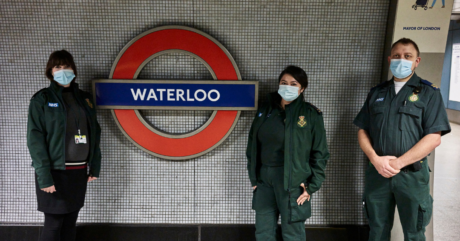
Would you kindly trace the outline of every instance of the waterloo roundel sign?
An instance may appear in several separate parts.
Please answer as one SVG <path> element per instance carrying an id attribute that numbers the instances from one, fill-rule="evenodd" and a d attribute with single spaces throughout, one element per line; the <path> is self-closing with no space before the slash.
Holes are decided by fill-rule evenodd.
<path id="1" fill-rule="evenodd" d="M 240 73 L 234 60 L 227 50 L 215 39 L 203 32 L 192 28 L 181 26 L 164 26 L 150 30 L 139 35 L 129 42 L 118 55 L 112 67 L 109 79 L 99 80 L 93 80 L 93 90 L 95 103 L 99 109 L 111 109 L 115 121 L 122 132 L 131 142 L 144 151 L 152 155 L 166 159 L 177 160 L 191 159 L 205 154 L 217 147 L 229 136 L 236 124 L 242 110 L 253 110 L 257 109 L 258 89 L 258 83 L 254 81 L 242 81 Z M 209 81 L 191 80 L 138 80 L 137 77 L 145 65 L 156 57 L 170 53 L 181 53 L 189 55 L 197 59 L 207 67 L 214 79 Z M 203 126 L 189 133 L 183 134 L 170 134 L 157 129 L 149 124 L 140 113 L 138 109 L 189 110 L 214 110 L 211 116 Z"/>

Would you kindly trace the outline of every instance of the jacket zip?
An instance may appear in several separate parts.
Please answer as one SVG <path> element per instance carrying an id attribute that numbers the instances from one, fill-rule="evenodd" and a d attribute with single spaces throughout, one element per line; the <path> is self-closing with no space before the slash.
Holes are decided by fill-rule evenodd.
<path id="1" fill-rule="evenodd" d="M 293 152 L 292 145 L 293 147 L 293 124 L 292 126 L 293 119 L 291 115 L 293 114 L 289 113 L 290 114 L 285 116 L 289 116 L 290 132 L 290 140 L 289 144 L 290 156 L 289 154 L 290 160 L 288 160 L 289 166 L 288 188 L 289 198 L 288 200 L 289 206 L 290 217 L 292 217 L 292 208 L 290 204 L 291 204 L 291 188 L 292 170 Z M 289 108 L 290 111 L 290 105 L 286 106 L 286 113 Z M 287 223 L 291 223 L 290 221 Z"/>
<path id="2" fill-rule="evenodd" d="M 66 116 L 67 114 L 67 112 L 66 105 L 62 103 L 64 103 L 64 102 L 62 98 L 62 93 L 61 91 L 61 96 L 58 95 L 60 90 L 60 87 L 58 87 L 58 94 L 54 93 L 54 91 L 52 91 L 53 93 L 61 103 L 60 104 L 64 107 L 65 113 Z M 64 136 L 63 141 L 63 147 L 64 168 L 63 170 L 67 169 L 66 168 L 65 162 L 66 150 L 66 139 Z M 66 130 L 67 126 L 67 116 L 64 119 L 64 130 Z"/>
<path id="3" fill-rule="evenodd" d="M 290 197 L 291 179 L 292 166 L 293 154 L 292 146 L 293 144 L 293 133 L 292 120 L 292 116 L 290 119 L 290 144 L 290 152 L 289 169 L 289 176 L 288 185 L 289 197 Z M 287 108 L 288 109 L 290 110 L 290 108 L 288 105 Z M 290 112 L 290 114 L 289 117 L 291 114 Z"/>

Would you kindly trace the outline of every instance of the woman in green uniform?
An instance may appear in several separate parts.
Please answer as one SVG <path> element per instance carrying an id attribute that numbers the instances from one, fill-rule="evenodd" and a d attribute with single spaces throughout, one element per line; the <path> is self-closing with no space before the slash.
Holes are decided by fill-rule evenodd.
<path id="1" fill-rule="evenodd" d="M 279 76 L 279 90 L 269 94 L 265 103 L 261 105 L 252 124 L 248 139 L 247 152 L 249 177 L 254 190 L 252 207 L 256 212 L 256 239 L 261 241 L 280 240 L 280 233 L 284 241 L 293 240 L 305 241 L 305 220 L 311 216 L 311 195 L 318 190 L 325 178 L 325 169 L 329 156 L 322 114 L 320 110 L 304 100 L 303 92 L 308 87 L 308 79 L 304 70 L 295 66 L 288 66 Z M 277 222 L 281 214 L 281 233 L 278 229 Z"/>
<path id="2" fill-rule="evenodd" d="M 50 86 L 39 91 L 32 97 L 29 108 L 27 128 L 27 142 L 32 161 L 32 165 L 35 170 L 36 192 L 38 204 L 38 210 L 44 213 L 45 223 L 39 241 L 52 241 L 56 240 L 67 241 L 75 240 L 76 223 L 79 211 L 83 206 L 88 182 L 97 179 L 100 171 L 101 155 L 99 147 L 100 129 L 96 116 L 96 111 L 90 94 L 79 89 L 75 81 L 77 74 L 76 68 L 71 54 L 64 50 L 54 52 L 50 55 L 44 75 L 51 81 Z"/>

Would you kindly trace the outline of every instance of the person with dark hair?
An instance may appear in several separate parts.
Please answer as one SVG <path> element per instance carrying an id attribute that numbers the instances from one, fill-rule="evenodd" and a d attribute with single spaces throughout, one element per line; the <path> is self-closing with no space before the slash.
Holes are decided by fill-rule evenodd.
<path id="1" fill-rule="evenodd" d="M 412 40 L 408 38 L 402 38 L 396 41 L 396 42 L 392 44 L 391 49 L 393 49 L 398 45 L 400 44 L 404 46 L 412 45 L 412 46 L 414 49 L 415 50 L 413 54 L 415 54 L 412 56 L 417 58 L 415 59 L 416 61 L 419 56 L 420 58 L 420 53 L 418 45 Z M 396 59 L 392 62 L 397 61 L 397 59 Z"/>
<path id="2" fill-rule="evenodd" d="M 311 198 L 314 192 L 318 191 L 325 179 L 325 170 L 329 155 L 322 113 L 318 108 L 304 101 L 303 91 L 308 87 L 308 79 L 304 70 L 295 66 L 289 66 L 283 70 L 278 79 L 279 85 L 278 92 L 270 93 L 265 103 L 260 106 L 250 129 L 246 153 L 248 161 L 247 166 L 250 181 L 253 188 L 253 196 L 252 207 L 256 212 L 256 239 L 261 241 L 280 240 L 280 234 L 284 240 L 305 240 L 305 220 L 311 216 Z M 279 232 L 277 221 L 281 214 L 281 232 Z"/>
<path id="3" fill-rule="evenodd" d="M 433 199 L 430 193 L 429 179 L 430 177 L 427 157 L 441 142 L 441 136 L 450 132 L 451 130 L 439 88 L 416 75 L 415 70 L 421 60 L 417 46 L 412 40 L 404 38 L 393 44 L 388 60 L 393 78 L 372 88 L 361 110 L 356 117 L 353 123 L 359 127 L 358 136 L 359 145 L 370 161 L 366 173 L 363 200 L 363 211 L 369 221 L 370 231 L 369 241 L 389 241 L 394 218 L 395 206 L 397 206 L 404 234 L 404 240 L 414 240 L 421 241 L 425 240 L 425 227 L 430 223 L 433 209 Z"/>
<path id="4" fill-rule="evenodd" d="M 35 172 L 36 193 L 38 204 L 38 210 L 44 213 L 45 219 L 44 227 L 40 236 L 40 241 L 51 241 L 55 240 L 66 241 L 76 240 L 76 223 L 79 211 L 83 207 L 87 186 L 87 182 L 91 182 L 99 177 L 101 162 L 101 154 L 99 146 L 101 130 L 96 117 L 96 111 L 92 101 L 92 95 L 79 89 L 75 79 L 78 75 L 72 55 L 64 50 L 54 52 L 50 55 L 45 72 L 46 77 L 51 81 L 50 86 L 35 93 L 30 101 L 27 128 L 27 143 Z"/>

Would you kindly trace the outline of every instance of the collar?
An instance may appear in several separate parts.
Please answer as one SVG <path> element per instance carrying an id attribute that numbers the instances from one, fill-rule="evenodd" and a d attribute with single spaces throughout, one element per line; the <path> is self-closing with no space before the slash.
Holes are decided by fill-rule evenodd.
<path id="1" fill-rule="evenodd" d="M 418 77 L 418 75 L 414 72 L 410 79 L 409 79 L 405 85 L 410 86 L 411 86 L 415 87 L 420 86 L 420 77 Z M 388 82 L 390 82 L 388 86 L 390 86 L 394 85 L 394 77 Z"/>
<path id="2" fill-rule="evenodd" d="M 278 92 L 273 92 L 269 94 L 268 95 L 267 100 L 268 98 L 268 103 L 270 103 L 270 110 L 278 107 L 278 105 L 281 109 L 280 103 L 281 105 L 281 97 Z M 304 101 L 304 95 L 302 92 L 296 99 L 291 102 L 288 106 L 292 106 L 294 108 L 299 105 L 301 105 Z"/>
<path id="3" fill-rule="evenodd" d="M 54 92 L 57 93 L 62 93 L 62 90 L 65 88 L 61 86 L 55 81 L 51 81 L 49 88 Z M 67 87 L 72 89 L 72 92 L 75 92 L 76 89 L 78 89 L 78 84 L 73 81 L 72 81 L 69 87 Z"/>

